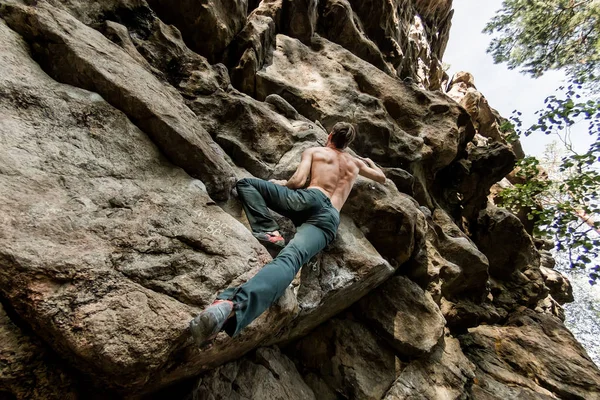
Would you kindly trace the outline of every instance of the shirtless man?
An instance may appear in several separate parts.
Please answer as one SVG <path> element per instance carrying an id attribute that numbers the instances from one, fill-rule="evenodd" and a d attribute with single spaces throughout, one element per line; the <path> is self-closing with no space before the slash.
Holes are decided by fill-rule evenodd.
<path id="1" fill-rule="evenodd" d="M 199 346 L 209 344 L 222 329 L 231 336 L 235 336 L 281 297 L 301 267 L 334 240 L 340 220 L 339 213 L 359 174 L 384 184 L 386 176 L 369 158 L 355 158 L 343 150 L 355 139 L 355 129 L 351 124 L 340 122 L 334 126 L 324 147 L 310 148 L 304 151 L 298 168 L 289 180 L 272 180 L 268 182 L 260 179 L 246 178 L 237 182 L 236 187 L 255 237 L 268 244 L 283 247 L 286 243 L 278 231 L 278 226 L 267 207 L 292 220 L 297 228 L 295 236 L 273 261 L 267 264 L 252 278 L 241 286 L 229 288 L 217 296 L 217 300 L 189 323 L 192 335 Z M 302 189 L 309 177 L 310 183 L 306 189 Z"/>

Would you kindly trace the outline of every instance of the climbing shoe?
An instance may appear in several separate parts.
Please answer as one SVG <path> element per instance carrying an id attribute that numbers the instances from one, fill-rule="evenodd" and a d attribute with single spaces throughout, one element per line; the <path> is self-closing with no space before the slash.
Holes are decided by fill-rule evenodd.
<path id="1" fill-rule="evenodd" d="M 205 347 L 215 339 L 217 335 L 222 329 L 225 323 L 229 317 L 233 309 L 233 302 L 228 300 L 217 300 L 203 311 L 190 322 L 190 329 L 192 336 L 199 347 Z"/>
<path id="2" fill-rule="evenodd" d="M 271 232 L 254 232 L 253 235 L 255 237 L 264 245 L 272 246 L 280 249 L 285 247 L 285 239 L 279 234 L 275 234 Z"/>

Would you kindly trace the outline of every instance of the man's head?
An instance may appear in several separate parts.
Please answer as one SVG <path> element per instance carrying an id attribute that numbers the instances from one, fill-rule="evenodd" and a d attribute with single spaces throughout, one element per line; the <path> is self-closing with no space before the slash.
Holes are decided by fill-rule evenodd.
<path id="1" fill-rule="evenodd" d="M 345 122 L 337 122 L 333 127 L 329 135 L 328 139 L 328 143 L 333 144 L 336 148 L 341 150 L 344 149 L 355 139 L 356 133 L 354 126 L 352 124 Z"/>

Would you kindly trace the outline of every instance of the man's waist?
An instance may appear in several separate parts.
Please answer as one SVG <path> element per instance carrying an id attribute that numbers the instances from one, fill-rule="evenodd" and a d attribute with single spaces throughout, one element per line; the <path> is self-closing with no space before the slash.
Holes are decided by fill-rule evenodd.
<path id="1" fill-rule="evenodd" d="M 313 186 L 309 186 L 305 189 L 310 190 L 317 190 L 324 194 L 328 199 L 331 199 L 331 194 L 330 194 L 323 188 L 318 186 L 312 185 Z"/>

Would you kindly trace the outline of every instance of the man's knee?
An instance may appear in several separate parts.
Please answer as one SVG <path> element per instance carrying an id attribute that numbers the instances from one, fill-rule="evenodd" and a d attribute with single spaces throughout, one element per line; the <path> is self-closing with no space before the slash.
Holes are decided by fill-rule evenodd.
<path id="1" fill-rule="evenodd" d="M 249 183 L 249 178 L 241 178 L 243 179 L 239 179 L 236 183 L 236 188 L 243 187 L 243 186 L 247 186 L 251 183 Z"/>
<path id="2" fill-rule="evenodd" d="M 256 186 L 255 184 L 256 178 L 241 178 L 243 179 L 239 179 L 236 183 L 236 189 L 238 190 L 242 190 Z"/>

